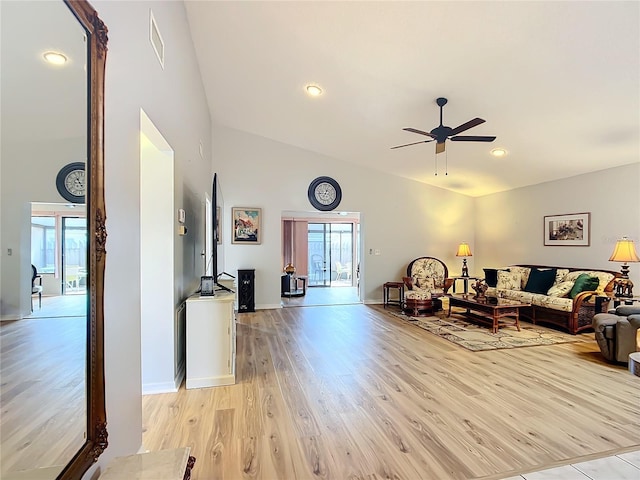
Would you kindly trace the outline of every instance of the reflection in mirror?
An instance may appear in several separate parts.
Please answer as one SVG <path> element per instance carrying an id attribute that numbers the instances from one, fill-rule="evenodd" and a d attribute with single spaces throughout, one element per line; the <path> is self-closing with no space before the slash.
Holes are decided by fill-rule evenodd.
<path id="1" fill-rule="evenodd" d="M 106 29 L 86 1 L 52 2 L 1 2 L 1 86 L 0 239 L 0 405 L 0 477 L 4 479 L 37 478 L 79 478 L 107 446 L 104 402 L 102 285 L 104 272 L 104 222 L 102 130 L 104 58 L 106 54 Z M 57 64 L 45 60 L 45 53 L 57 52 Z M 75 162 L 81 167 L 70 175 L 64 167 Z"/>

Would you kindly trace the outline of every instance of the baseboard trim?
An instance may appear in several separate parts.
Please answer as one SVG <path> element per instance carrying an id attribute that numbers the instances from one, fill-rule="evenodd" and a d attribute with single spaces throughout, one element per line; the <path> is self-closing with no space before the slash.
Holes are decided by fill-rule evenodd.
<path id="1" fill-rule="evenodd" d="M 147 395 L 163 393 L 176 393 L 179 389 L 179 384 L 177 388 L 173 382 L 164 382 L 166 383 L 144 384 L 142 386 L 142 395 Z"/>

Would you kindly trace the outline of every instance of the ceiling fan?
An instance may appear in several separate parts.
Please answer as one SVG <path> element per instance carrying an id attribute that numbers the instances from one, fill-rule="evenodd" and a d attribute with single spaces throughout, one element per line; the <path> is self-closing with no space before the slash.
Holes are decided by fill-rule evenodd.
<path id="1" fill-rule="evenodd" d="M 443 107 L 449 101 L 445 98 L 441 97 L 436 99 L 436 103 L 440 108 L 440 125 L 429 132 L 427 132 L 413 128 L 404 128 L 403 130 L 430 137 L 430 139 L 392 147 L 390 148 L 393 149 L 429 142 L 436 141 L 436 155 L 445 151 L 445 142 L 447 139 L 453 141 L 466 141 L 491 142 L 495 140 L 496 136 L 460 136 L 459 134 L 469 129 L 479 125 L 486 121 L 480 118 L 475 118 L 454 128 L 443 125 Z"/>

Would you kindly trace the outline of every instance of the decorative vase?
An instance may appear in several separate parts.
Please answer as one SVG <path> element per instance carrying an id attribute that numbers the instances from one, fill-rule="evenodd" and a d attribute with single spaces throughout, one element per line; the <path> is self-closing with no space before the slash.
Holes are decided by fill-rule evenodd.
<path id="1" fill-rule="evenodd" d="M 488 287 L 484 280 L 478 280 L 473 284 L 471 286 L 475 293 L 474 298 L 484 298 Z"/>

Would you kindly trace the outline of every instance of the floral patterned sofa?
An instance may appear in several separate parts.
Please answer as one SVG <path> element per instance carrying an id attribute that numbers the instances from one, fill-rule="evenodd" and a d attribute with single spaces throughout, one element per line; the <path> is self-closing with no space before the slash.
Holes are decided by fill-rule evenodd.
<path id="1" fill-rule="evenodd" d="M 561 327 L 573 334 L 592 328 L 593 316 L 606 308 L 607 302 L 596 301 L 597 297 L 611 296 L 614 288 L 613 280 L 621 275 L 617 272 L 606 270 L 534 265 L 512 265 L 497 270 L 497 286 L 489 286 L 485 295 L 512 299 L 532 304 L 529 308 L 521 309 L 521 314 L 531 319 L 533 323 L 547 323 Z M 552 284 L 545 293 L 534 293 L 525 290 L 533 268 L 537 277 L 543 271 L 555 270 L 555 278 L 551 278 Z M 580 291 L 580 287 L 575 283 L 581 283 L 589 289 Z M 599 310 L 595 312 L 597 303 Z M 580 282 L 575 282 L 581 277 Z"/>

